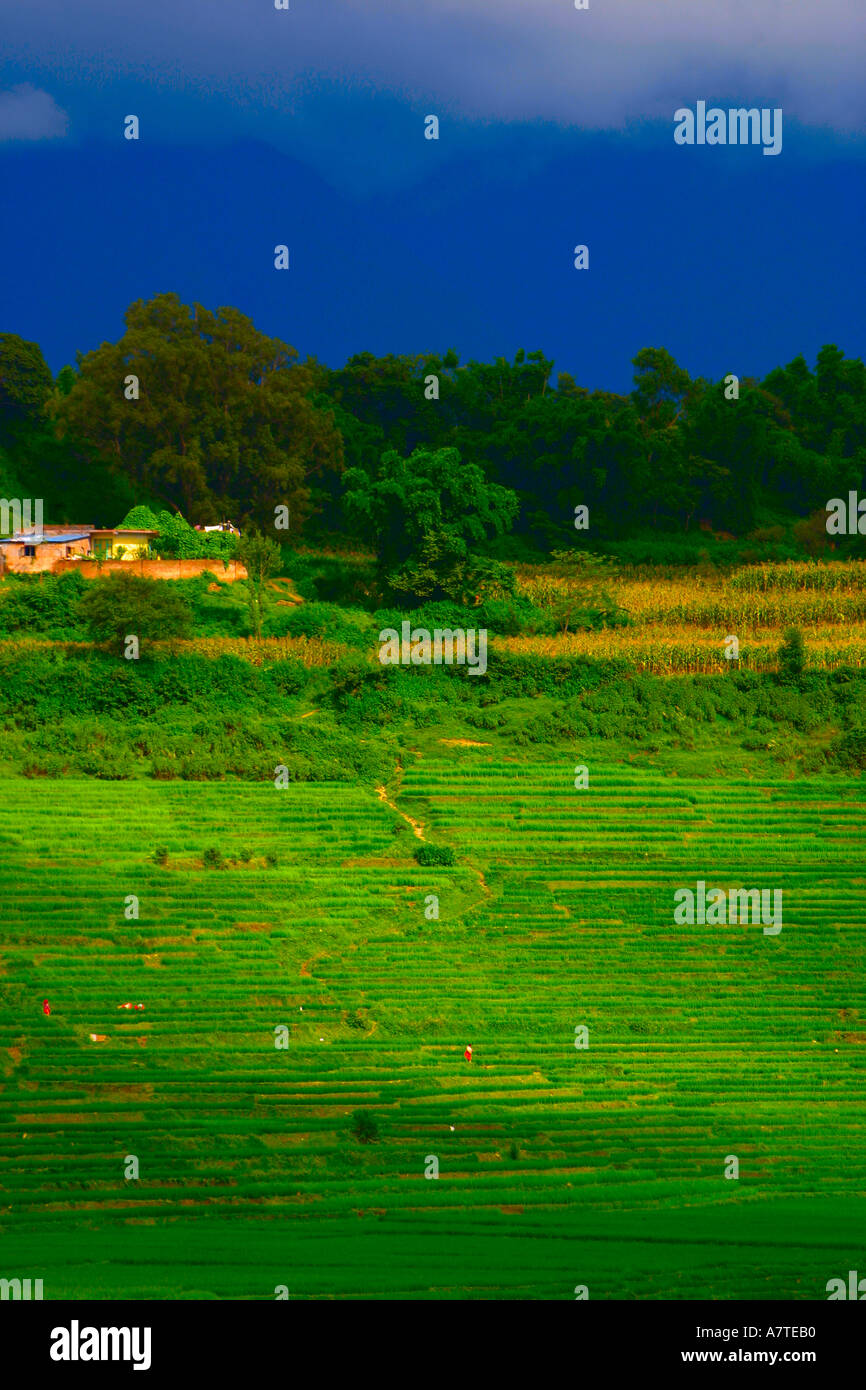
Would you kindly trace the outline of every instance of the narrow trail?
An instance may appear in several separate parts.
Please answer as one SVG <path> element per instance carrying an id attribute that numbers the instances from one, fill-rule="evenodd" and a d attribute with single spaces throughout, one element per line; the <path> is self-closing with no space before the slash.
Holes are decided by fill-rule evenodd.
<path id="1" fill-rule="evenodd" d="M 386 788 L 379 785 L 376 789 L 379 798 L 393 810 L 408 824 L 412 827 L 413 832 L 418 839 L 425 842 L 424 830 L 424 826 L 416 821 L 400 810 L 398 806 L 388 797 Z"/>
<path id="2" fill-rule="evenodd" d="M 378 798 L 403 819 L 412 829 L 414 834 L 420 841 L 427 843 L 424 833 L 424 825 L 416 821 L 400 809 L 394 801 L 389 798 L 386 787 L 382 785 L 376 787 Z M 492 891 L 486 882 L 483 874 L 480 870 L 474 869 L 470 871 L 476 875 L 479 886 L 484 896 L 479 902 L 493 898 Z M 402 773 L 402 767 L 398 764 L 396 769 L 398 777 L 398 789 L 395 795 L 399 795 L 399 779 Z M 472 908 L 463 910 L 471 910 L 478 904 L 473 904 Z"/>

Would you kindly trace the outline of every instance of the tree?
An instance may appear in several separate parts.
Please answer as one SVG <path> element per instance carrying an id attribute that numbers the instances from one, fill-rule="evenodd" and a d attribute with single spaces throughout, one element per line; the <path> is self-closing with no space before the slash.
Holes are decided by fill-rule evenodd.
<path id="1" fill-rule="evenodd" d="M 166 581 L 156 581 L 132 574 L 115 572 L 103 579 L 93 581 L 77 604 L 77 615 L 97 639 L 115 642 L 123 650 L 125 637 L 135 634 L 140 641 L 188 637 L 191 627 L 192 614 L 189 605 Z"/>
<path id="2" fill-rule="evenodd" d="M 242 536 L 237 543 L 236 557 L 247 569 L 247 590 L 251 627 L 256 638 L 261 636 L 265 596 L 265 582 L 281 566 L 281 551 L 276 542 L 256 531 L 251 531 Z"/>
<path id="3" fill-rule="evenodd" d="M 297 364 L 297 350 L 257 331 L 251 321 L 234 308 L 186 307 L 175 293 L 132 304 L 125 316 L 126 331 L 118 343 L 106 343 L 80 359 L 78 376 L 67 395 L 55 392 L 49 407 L 62 436 L 70 432 L 132 484 L 137 495 L 160 499 L 197 521 L 221 521 L 227 516 L 272 521 L 275 505 L 288 505 L 298 521 L 309 511 L 310 482 L 321 470 L 342 468 L 342 444 L 330 412 L 316 406 L 310 398 L 317 376 L 313 363 Z M 138 378 L 138 399 L 127 398 L 128 377 Z"/>
<path id="4" fill-rule="evenodd" d="M 0 337 L 0 439 L 9 439 L 22 422 L 40 420 L 44 407 L 53 388 L 53 378 L 38 344 L 27 341 L 14 334 L 2 333 Z"/>
<path id="5" fill-rule="evenodd" d="M 418 598 L 447 596 L 465 585 L 466 574 L 473 564 L 472 546 L 511 528 L 519 507 L 517 496 L 508 489 L 486 482 L 479 466 L 463 462 L 457 449 L 417 450 L 406 460 L 393 450 L 383 455 L 377 477 L 361 469 L 347 469 L 344 503 L 346 514 L 376 551 L 381 579 L 394 591 L 408 593 Z"/>
<path id="6" fill-rule="evenodd" d="M 785 631 L 783 641 L 780 646 L 778 655 L 779 661 L 779 671 L 783 679 L 788 680 L 797 678 L 802 675 L 805 668 L 805 648 L 803 635 L 800 629 L 796 627 L 790 627 Z"/>
<path id="7" fill-rule="evenodd" d="M 0 496 L 7 498 L 21 498 L 26 495 L 26 490 L 20 482 L 15 462 L 7 451 L 0 446 Z"/>
<path id="8" fill-rule="evenodd" d="M 372 1112 L 366 1109 L 361 1109 L 353 1112 L 351 1124 L 352 1132 L 359 1141 L 363 1143 L 375 1142 L 379 1137 L 379 1124 Z"/>
<path id="9" fill-rule="evenodd" d="M 62 396 L 68 395 L 74 385 L 77 378 L 77 374 L 75 368 L 67 363 L 59 372 L 55 380 L 55 389 L 58 394 Z"/>
<path id="10" fill-rule="evenodd" d="M 672 423 L 680 412 L 691 385 L 688 373 L 678 366 L 671 354 L 665 348 L 645 348 L 640 350 L 632 360 L 635 371 L 632 398 L 642 417 L 647 418 L 652 428 L 658 428 Z"/>
<path id="11" fill-rule="evenodd" d="M 586 551 L 553 551 L 556 575 L 567 579 L 568 583 L 564 596 L 554 602 L 552 615 L 558 631 L 567 633 L 570 627 L 596 629 L 626 625 L 628 621 L 626 610 L 616 603 L 606 588 L 605 581 L 610 575 L 612 563 L 609 557 L 596 555 Z"/>

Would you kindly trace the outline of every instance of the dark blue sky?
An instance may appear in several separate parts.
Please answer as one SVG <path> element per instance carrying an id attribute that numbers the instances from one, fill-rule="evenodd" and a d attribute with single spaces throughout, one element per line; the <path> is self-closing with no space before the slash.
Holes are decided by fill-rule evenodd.
<path id="1" fill-rule="evenodd" d="M 235 304 L 262 329 L 335 366 L 351 354 L 456 349 L 464 361 L 539 347 L 589 387 L 629 390 L 632 356 L 644 345 L 665 345 L 694 375 L 757 374 L 832 340 L 853 356 L 865 354 L 863 246 L 866 227 L 864 104 L 852 81 L 864 34 L 851 18 L 845 59 L 826 66 L 802 0 L 791 0 L 785 44 L 766 41 L 763 61 L 698 26 L 635 52 L 632 1 L 611 4 L 594 31 L 574 27 L 594 19 L 539 0 L 531 31 L 520 7 L 504 4 L 497 29 L 474 0 L 436 12 L 421 0 L 412 20 L 389 4 L 323 3 L 315 13 L 301 0 L 285 15 L 259 1 L 180 5 L 182 24 L 160 0 L 119 32 L 107 0 L 80 0 L 73 28 L 57 0 L 36 0 L 12 19 L 0 94 L 0 170 L 6 212 L 0 224 L 0 328 L 39 341 L 52 369 L 120 333 L 128 303 L 169 289 L 210 306 Z M 783 153 L 767 158 L 759 148 L 678 147 L 673 140 L 673 111 L 700 98 L 719 105 L 781 106 L 785 112 Z M 139 142 L 123 140 L 123 117 L 134 111 L 142 122 Z M 572 248 L 580 241 L 590 247 L 590 271 L 574 270 Z M 422 138 L 428 111 L 442 119 L 439 143 Z M 293 268 L 276 272 L 272 249 L 285 241 Z M 774 0 L 754 0 L 748 14 L 775 14 Z"/>

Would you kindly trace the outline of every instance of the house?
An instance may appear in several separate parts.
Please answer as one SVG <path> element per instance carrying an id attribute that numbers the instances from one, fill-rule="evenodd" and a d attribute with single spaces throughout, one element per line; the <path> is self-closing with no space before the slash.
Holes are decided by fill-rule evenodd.
<path id="1" fill-rule="evenodd" d="M 135 560 L 147 557 L 151 540 L 160 533 L 153 530 L 129 529 L 102 529 L 89 525 L 67 525 L 63 526 L 44 526 L 20 531 L 0 542 L 0 572 L 27 573 L 52 572 L 59 561 L 116 560 Z"/>
<path id="2" fill-rule="evenodd" d="M 158 531 L 139 528 L 117 528 L 110 530 L 95 530 L 92 534 L 92 558 L 104 560 L 111 559 L 133 560 L 147 558 L 152 540 L 160 534 Z"/>
<path id="3" fill-rule="evenodd" d="M 95 529 L 92 525 L 67 525 L 63 526 L 43 526 L 15 532 L 11 537 L 0 540 L 0 569 L 7 572 L 26 573 L 50 572 L 58 560 L 89 557 L 91 553 L 91 536 Z"/>

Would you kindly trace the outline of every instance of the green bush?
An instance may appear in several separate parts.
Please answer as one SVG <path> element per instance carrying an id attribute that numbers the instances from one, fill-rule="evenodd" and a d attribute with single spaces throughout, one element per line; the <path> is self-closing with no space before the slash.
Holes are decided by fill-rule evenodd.
<path id="1" fill-rule="evenodd" d="M 152 543 L 160 557 L 186 559 L 212 558 L 227 561 L 235 556 L 239 539 L 231 532 L 198 532 L 178 513 L 173 514 L 164 509 L 157 516 L 156 525 L 161 535 Z"/>
<path id="2" fill-rule="evenodd" d="M 183 781 L 203 781 L 220 780 L 224 774 L 224 768 L 220 760 L 204 755 L 195 755 L 183 759 L 180 765 L 179 774 Z"/>
<path id="3" fill-rule="evenodd" d="M 123 649 L 124 638 L 130 634 L 136 635 L 142 643 L 149 639 L 153 641 L 189 636 L 191 628 L 191 610 L 185 600 L 164 581 L 156 581 L 129 573 L 113 572 L 107 578 L 93 581 L 77 603 L 76 613 L 97 639 L 114 641 Z"/>
<path id="4" fill-rule="evenodd" d="M 159 760 L 153 759 L 150 770 L 150 777 L 155 780 L 173 780 L 177 777 L 178 773 L 177 767 L 174 763 L 163 760 Z"/>
<path id="5" fill-rule="evenodd" d="M 375 1116 L 368 1109 L 361 1109 L 353 1112 L 351 1120 L 351 1128 L 352 1132 L 359 1142 L 366 1143 L 376 1142 L 380 1136 L 379 1123 Z"/>
<path id="6" fill-rule="evenodd" d="M 59 640 L 73 640 L 86 636 L 86 629 L 77 612 L 77 606 L 88 585 L 78 570 L 58 574 L 10 576 L 0 588 L 0 633 L 19 633 Z"/>
<path id="7" fill-rule="evenodd" d="M 857 770 L 866 768 L 866 726 L 860 726 L 851 729 L 831 744 L 829 751 L 829 758 L 839 766 L 848 770 Z"/>
<path id="8" fill-rule="evenodd" d="M 293 658 L 287 658 L 277 663 L 265 673 L 265 678 L 280 696 L 289 696 L 297 694 L 307 685 L 310 679 L 310 673 L 300 660 Z"/>
<path id="9" fill-rule="evenodd" d="M 415 852 L 415 858 L 419 865 L 426 867 L 441 866 L 453 866 L 455 862 L 454 851 L 449 847 L 436 846 L 428 844 L 421 844 Z"/>
<path id="10" fill-rule="evenodd" d="M 779 649 L 779 672 L 783 679 L 791 679 L 798 678 L 802 675 L 805 668 L 805 646 L 802 632 L 796 627 L 790 627 L 785 632 L 783 641 Z"/>
<path id="11" fill-rule="evenodd" d="M 224 867 L 224 861 L 222 853 L 218 848 L 209 848 L 204 851 L 203 859 L 203 863 L 206 868 L 220 869 Z"/>
<path id="12" fill-rule="evenodd" d="M 159 530 L 159 523 L 156 513 L 147 505 L 139 504 L 129 510 L 118 526 L 117 530 L 130 529 Z"/>

